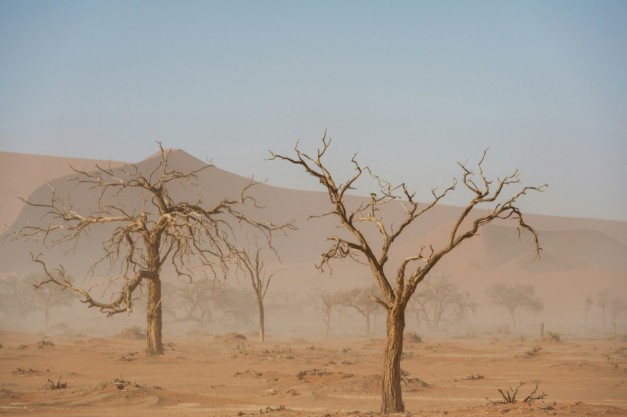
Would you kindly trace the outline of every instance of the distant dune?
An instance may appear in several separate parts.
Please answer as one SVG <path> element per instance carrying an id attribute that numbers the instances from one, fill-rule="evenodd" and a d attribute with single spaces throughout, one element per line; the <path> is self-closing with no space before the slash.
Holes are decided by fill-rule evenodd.
<path id="1" fill-rule="evenodd" d="M 25 204 L 17 197 L 27 198 L 35 189 L 48 182 L 72 173 L 72 168 L 89 170 L 95 168 L 97 164 L 107 166 L 118 167 L 125 164 L 121 162 L 36 155 L 6 152 L 0 152 L 0 233 L 5 231 L 16 219 Z"/>

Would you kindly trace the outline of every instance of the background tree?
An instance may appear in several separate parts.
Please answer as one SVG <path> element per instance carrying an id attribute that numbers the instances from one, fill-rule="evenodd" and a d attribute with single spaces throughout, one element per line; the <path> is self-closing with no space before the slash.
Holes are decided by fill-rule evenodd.
<path id="1" fill-rule="evenodd" d="M 614 297 L 612 300 L 611 304 L 611 308 L 612 326 L 616 327 L 616 322 L 619 315 L 626 311 L 627 311 L 627 302 L 621 298 L 619 297 Z"/>
<path id="2" fill-rule="evenodd" d="M 256 303 L 254 297 L 249 291 L 239 287 L 225 286 L 216 286 L 216 290 L 214 300 L 214 304 L 216 311 L 216 315 L 219 316 L 219 323 L 232 328 L 250 325 L 253 321 L 256 311 Z"/>
<path id="3" fill-rule="evenodd" d="M 464 163 L 459 164 L 462 170 L 461 185 L 473 196 L 453 223 L 449 239 L 436 249 L 433 245 L 417 247 L 412 255 L 404 258 L 391 270 L 387 265 L 398 237 L 456 187 L 456 182 L 442 192 L 432 191 L 433 200 L 425 205 L 419 204 L 404 183 L 395 186 L 372 174 L 369 168 L 360 164 L 354 155 L 352 159 L 354 175 L 343 183 L 334 177 L 323 159 L 331 142 L 325 132 L 321 146 L 313 157 L 295 148 L 295 156 L 291 157 L 272 153 L 272 159 L 284 160 L 300 167 L 322 185 L 330 200 L 331 210 L 322 216 L 333 216 L 344 232 L 330 236 L 331 246 L 323 255 L 318 267 L 322 269 L 334 260 L 350 258 L 368 264 L 379 290 L 379 296 L 374 299 L 387 310 L 387 341 L 385 349 L 382 388 L 382 413 L 402 412 L 404 408 L 401 389 L 401 371 L 400 364 L 403 346 L 403 333 L 405 325 L 405 310 L 417 287 L 438 262 L 465 241 L 476 235 L 481 227 L 498 219 L 507 219 L 516 221 L 519 228 L 530 232 L 538 254 L 540 249 L 536 231 L 525 222 L 516 202 L 529 191 L 541 191 L 543 187 L 521 187 L 512 194 L 503 191 L 520 183 L 518 170 L 498 180 L 490 180 L 484 175 L 483 165 L 486 151 L 478 164 L 478 171 L 475 175 Z M 351 205 L 346 193 L 355 190 L 358 180 L 371 173 L 379 191 L 370 193 L 370 199 Z M 385 221 L 382 215 L 382 207 L 396 203 L 391 209 L 397 208 L 404 218 L 395 225 Z M 481 212 L 474 210 L 480 207 L 487 209 Z M 379 235 L 372 238 L 373 231 Z"/>
<path id="4" fill-rule="evenodd" d="M 594 303 L 591 295 L 587 295 L 585 298 L 584 303 L 584 327 L 587 331 L 588 325 L 588 321 L 589 313 L 591 308 Z"/>
<path id="5" fill-rule="evenodd" d="M 602 319 L 602 327 L 604 331 L 606 328 L 606 313 L 609 306 L 609 292 L 606 288 L 597 293 L 597 298 L 596 303 L 601 311 Z"/>
<path id="6" fill-rule="evenodd" d="M 382 307 L 371 299 L 378 293 L 378 289 L 375 285 L 363 288 L 355 288 L 339 292 L 336 297 L 338 304 L 348 308 L 352 308 L 366 320 L 366 336 L 370 336 L 371 330 L 371 318 L 374 313 Z"/>
<path id="7" fill-rule="evenodd" d="M 163 354 L 162 331 L 162 298 L 161 271 L 167 261 L 177 275 L 191 277 L 190 261 L 211 268 L 214 273 L 227 268 L 227 260 L 236 239 L 231 225 L 238 223 L 253 228 L 269 242 L 273 232 L 288 225 L 278 227 L 272 224 L 251 219 L 243 211 L 246 205 L 257 206 L 248 192 L 253 182 L 243 189 L 239 198 L 225 198 L 208 207 L 201 201 L 175 201 L 169 190 L 197 185 L 198 174 L 212 166 L 204 163 L 200 168 L 182 172 L 169 166 L 169 152 L 159 145 L 161 159 L 152 170 L 144 173 L 136 164 L 117 169 L 99 167 L 93 172 L 74 170 L 76 175 L 68 180 L 75 184 L 74 193 L 97 189 L 98 197 L 90 208 L 81 209 L 73 205 L 70 196 L 58 195 L 52 187 L 49 202 L 25 201 L 28 205 L 43 209 L 49 222 L 44 226 L 33 225 L 26 226 L 17 234 L 22 237 L 40 238 L 47 244 L 56 246 L 68 243 L 78 246 L 85 235 L 89 235 L 95 227 L 111 231 L 108 239 L 102 243 L 103 254 L 90 268 L 87 275 L 93 277 L 97 266 L 108 263 L 107 286 L 115 292 L 112 300 L 95 299 L 90 290 L 76 286 L 68 279 L 62 265 L 52 272 L 41 256 L 35 256 L 33 260 L 42 266 L 46 279 L 40 284 L 54 284 L 77 292 L 88 306 L 98 308 L 109 316 L 131 311 L 140 286 L 146 286 L 147 312 L 147 354 Z M 131 198 L 136 202 L 134 207 L 125 207 L 117 202 Z"/>
<path id="8" fill-rule="evenodd" d="M 505 308 L 509 312 L 512 319 L 513 327 L 518 328 L 517 315 L 517 311 L 521 309 L 527 310 L 534 313 L 538 313 L 543 310 L 544 305 L 541 299 L 535 295 L 535 288 L 530 284 L 525 285 L 517 283 L 507 284 L 499 282 L 488 288 L 486 292 L 492 304 Z"/>
<path id="9" fill-rule="evenodd" d="M 24 318 L 34 310 L 35 300 L 35 288 L 22 277 L 13 274 L 0 279 L 0 310 L 6 317 L 17 316 Z"/>
<path id="10" fill-rule="evenodd" d="M 462 321 L 471 313 L 476 312 L 477 304 L 471 301 L 468 293 L 460 291 L 455 283 L 450 280 L 450 276 L 446 275 L 426 279 L 420 289 L 416 291 L 410 302 L 410 307 L 415 313 L 418 321 L 425 321 L 429 327 L 436 330 L 444 323 L 458 323 Z"/>
<path id="11" fill-rule="evenodd" d="M 170 315 L 175 322 L 184 322 L 189 321 L 194 322 L 201 326 L 209 324 L 213 319 L 214 306 L 216 295 L 216 285 L 215 281 L 205 278 L 200 279 L 195 279 L 191 282 L 185 282 L 177 285 L 164 283 L 164 291 L 168 296 L 163 303 L 164 313 Z"/>
<path id="12" fill-rule="evenodd" d="M 74 292 L 69 291 L 65 291 L 61 288 L 44 286 L 42 287 L 37 285 L 42 279 L 42 274 L 29 274 L 20 276 L 12 275 L 0 280 L 0 309 L 8 316 L 16 314 L 23 318 L 35 311 L 42 311 L 44 315 L 44 324 L 46 329 L 48 329 L 50 313 L 53 309 L 71 305 L 73 301 L 77 298 Z"/>
<path id="13" fill-rule="evenodd" d="M 241 249 L 234 248 L 232 252 L 239 267 L 245 274 L 249 278 L 254 294 L 258 310 L 259 328 L 259 339 L 261 343 L 265 342 L 265 317 L 264 300 L 272 279 L 278 271 L 275 271 L 269 274 L 267 273 L 262 255 L 262 249 L 256 242 L 253 249 L 249 248 Z"/>
<path id="14" fill-rule="evenodd" d="M 340 305 L 340 300 L 338 294 L 325 290 L 320 293 L 318 298 L 314 299 L 314 306 L 321 312 L 323 316 L 323 320 L 325 324 L 325 333 L 328 337 L 330 333 L 330 328 L 332 313 L 335 308 Z"/>

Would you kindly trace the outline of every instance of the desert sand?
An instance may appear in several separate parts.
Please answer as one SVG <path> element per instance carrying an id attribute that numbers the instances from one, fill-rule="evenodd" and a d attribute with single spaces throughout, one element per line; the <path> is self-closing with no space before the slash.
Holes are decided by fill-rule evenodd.
<path id="1" fill-rule="evenodd" d="M 156 357 L 144 355 L 145 341 L 130 337 L 91 338 L 87 337 L 43 337 L 4 331 L 0 335 L 0 414 L 19 416 L 238 416 L 266 414 L 280 416 L 351 416 L 378 415 L 383 338 L 268 339 L 265 344 L 257 343 L 253 334 L 196 335 L 168 340 L 166 355 Z M 492 337 L 454 340 L 437 339 L 406 343 L 402 368 L 407 374 L 403 386 L 406 411 L 403 416 L 492 416 L 513 415 L 536 416 L 627 416 L 627 343 L 597 339 L 561 341 L 549 340 L 540 341 L 522 337 Z M 522 381 L 516 404 L 497 404 L 502 398 L 498 391 L 517 387 Z M 529 402 L 523 402 L 537 384 L 536 397 L 546 394 L 544 398 Z"/>

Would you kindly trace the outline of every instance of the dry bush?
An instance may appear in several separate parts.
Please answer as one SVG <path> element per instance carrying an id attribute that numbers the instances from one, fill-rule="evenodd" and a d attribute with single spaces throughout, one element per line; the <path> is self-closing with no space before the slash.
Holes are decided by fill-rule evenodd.
<path id="1" fill-rule="evenodd" d="M 141 340 L 146 338 L 146 333 L 141 327 L 137 326 L 132 326 L 127 328 L 126 328 L 119 332 L 113 337 L 120 339 L 124 339 Z"/>
<path id="2" fill-rule="evenodd" d="M 40 348 L 52 347 L 55 346 L 51 341 L 44 339 L 42 339 L 42 340 L 38 342 L 37 347 Z"/>
<path id="3" fill-rule="evenodd" d="M 37 370 L 30 368 L 27 369 L 23 368 L 17 368 L 16 371 L 13 371 L 14 376 L 15 375 L 29 375 L 39 373 L 39 370 Z"/>
<path id="4" fill-rule="evenodd" d="M 544 336 L 543 341 L 548 342 L 554 342 L 558 343 L 562 342 L 561 336 L 560 333 L 555 332 L 548 332 L 548 334 Z"/>
<path id="5" fill-rule="evenodd" d="M 536 346 L 524 352 L 524 357 L 532 357 L 537 356 L 542 349 L 540 346 Z"/>
<path id="6" fill-rule="evenodd" d="M 486 378 L 483 376 L 485 375 L 477 374 L 472 374 L 464 378 L 462 379 L 464 380 L 478 380 Z"/>
<path id="7" fill-rule="evenodd" d="M 423 343 L 423 341 L 422 337 L 418 334 L 413 332 L 410 332 L 405 335 L 407 341 L 409 341 L 415 343 Z"/>
<path id="8" fill-rule="evenodd" d="M 488 401 L 492 404 L 513 404 L 518 402 L 517 396 L 521 387 L 525 385 L 525 382 L 520 382 L 518 387 L 514 388 L 510 387 L 510 388 L 504 391 L 498 387 L 497 389 L 501 396 L 503 400 L 492 401 Z M 546 398 L 547 394 L 543 392 L 539 394 L 536 393 L 540 384 L 536 383 L 534 388 L 522 401 L 522 402 L 530 404 L 537 400 L 543 400 Z"/>
<path id="9" fill-rule="evenodd" d="M 61 382 L 61 378 L 59 377 L 58 381 L 56 383 L 48 378 L 46 385 L 46 388 L 51 390 L 66 389 L 67 387 L 67 382 Z"/>

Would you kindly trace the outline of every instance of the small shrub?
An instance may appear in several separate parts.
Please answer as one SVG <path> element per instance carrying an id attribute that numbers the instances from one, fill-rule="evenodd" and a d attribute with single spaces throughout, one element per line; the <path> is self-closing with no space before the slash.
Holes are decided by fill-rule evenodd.
<path id="1" fill-rule="evenodd" d="M 54 345 L 51 341 L 44 339 L 40 341 L 39 341 L 37 345 L 38 349 L 39 348 L 53 347 Z"/>
<path id="2" fill-rule="evenodd" d="M 527 357 L 532 357 L 537 356 L 542 349 L 540 346 L 536 346 L 524 352 L 524 356 Z"/>
<path id="3" fill-rule="evenodd" d="M 46 388 L 51 390 L 66 389 L 67 387 L 67 382 L 61 382 L 61 378 L 59 378 L 59 379 L 56 383 L 48 378 L 46 385 Z"/>
<path id="4" fill-rule="evenodd" d="M 140 340 L 146 338 L 146 333 L 141 327 L 137 326 L 131 326 L 121 331 L 115 335 L 116 338 L 123 339 L 133 339 Z"/>
<path id="5" fill-rule="evenodd" d="M 406 339 L 411 342 L 416 343 L 422 343 L 423 341 L 420 335 L 416 333 L 412 332 L 406 334 Z"/>
<path id="6" fill-rule="evenodd" d="M 521 387 L 525 385 L 525 382 L 520 382 L 518 387 L 514 388 L 510 387 L 510 388 L 504 391 L 498 387 L 497 389 L 501 396 L 503 400 L 494 401 L 490 401 L 490 403 L 495 404 L 513 404 L 518 401 L 517 396 Z M 521 401 L 530 404 L 537 400 L 543 400 L 548 395 L 543 392 L 541 394 L 537 394 L 539 384 L 536 383 L 534 388 L 529 395 L 528 395 Z"/>
<path id="7" fill-rule="evenodd" d="M 472 374 L 468 376 L 462 379 L 466 380 L 478 380 L 486 378 L 482 375 L 480 374 Z"/>
<path id="8" fill-rule="evenodd" d="M 560 333 L 548 332 L 548 333 L 545 337 L 544 335 L 543 341 L 550 342 L 558 342 L 556 343 L 562 342 Z"/>

